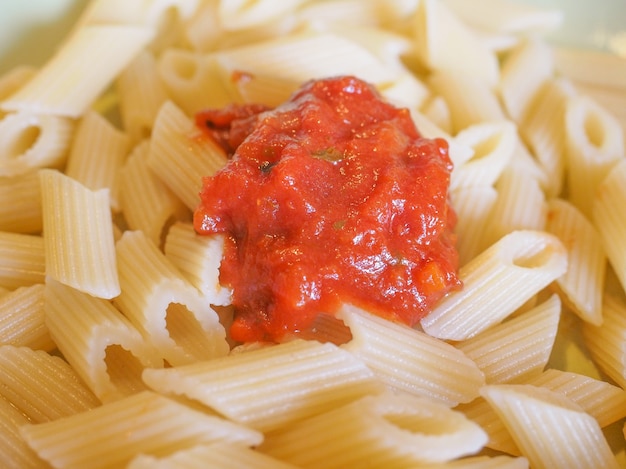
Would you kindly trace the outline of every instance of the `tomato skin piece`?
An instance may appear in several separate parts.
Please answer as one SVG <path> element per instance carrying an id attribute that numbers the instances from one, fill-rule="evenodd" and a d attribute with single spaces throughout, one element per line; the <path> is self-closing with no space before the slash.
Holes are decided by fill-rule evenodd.
<path id="1" fill-rule="evenodd" d="M 203 181 L 200 204 L 193 217 L 197 233 L 225 233 L 227 237 L 219 280 L 232 287 L 235 318 L 230 332 L 235 341 L 276 341 L 308 329 L 319 313 L 333 313 L 346 301 L 391 320 L 414 326 L 447 292 L 459 288 L 458 259 L 453 231 L 457 219 L 449 203 L 448 189 L 452 167 L 446 140 L 422 138 L 406 109 L 398 109 L 384 101 L 373 87 L 355 77 L 338 77 L 308 82 L 284 104 L 276 108 L 242 115 L 250 131 L 234 149 L 233 157 L 221 171 Z M 236 116 L 229 122 L 238 128 Z"/>

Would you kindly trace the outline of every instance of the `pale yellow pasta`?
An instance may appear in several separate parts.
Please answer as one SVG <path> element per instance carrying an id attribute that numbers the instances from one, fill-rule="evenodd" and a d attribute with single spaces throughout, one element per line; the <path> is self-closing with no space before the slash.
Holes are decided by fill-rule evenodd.
<path id="1" fill-rule="evenodd" d="M 626 334 L 624 292 L 626 275 L 623 147 L 604 168 L 579 168 L 576 147 L 619 147 L 615 129 L 625 132 L 623 63 L 589 57 L 587 74 L 543 37 L 561 21 L 561 12 L 505 0 L 284 0 L 92 0 L 53 57 L 40 70 L 16 69 L 0 78 L 0 127 L 16 124 L 2 154 L 16 161 L 45 141 L 44 125 L 17 126 L 22 116 L 51 119 L 66 124 L 56 158 L 42 159 L 0 177 L 0 342 L 30 346 L 0 345 L 0 465 L 15 467 L 341 467 L 500 468 L 614 466 L 607 440 L 623 460 L 622 419 L 626 418 Z M 278 106 L 308 79 L 351 74 L 372 83 L 385 101 L 408 110 L 422 136 L 446 139 L 454 168 L 449 196 L 458 220 L 455 228 L 464 288 L 451 292 L 413 329 L 346 304 L 335 314 L 323 310 L 307 331 L 298 331 L 280 344 L 234 342 L 228 331 L 237 311 L 230 286 L 219 284 L 225 235 L 197 235 L 191 222 L 204 181 L 225 165 L 229 156 L 194 120 L 199 110 L 249 102 Z M 572 207 L 588 171 L 587 215 L 564 220 L 558 208 Z M 611 263 L 604 278 L 605 261 L 581 260 L 604 248 Z M 90 273 L 88 289 L 65 278 L 81 271 Z M 598 296 L 577 309 L 589 290 L 605 296 L 603 313 L 597 307 Z M 598 113 L 586 104 L 584 94 L 603 97 Z M 568 275 L 579 280 L 566 289 Z M 560 370 L 586 372 L 595 379 Z"/>
<path id="2" fill-rule="evenodd" d="M 576 404 L 562 395 L 546 389 L 528 385 L 489 385 L 482 389 L 482 394 L 503 421 L 524 456 L 528 458 L 531 467 L 551 469 L 594 468 L 618 468 L 619 466 L 596 420 Z"/>
<path id="3" fill-rule="evenodd" d="M 229 443 L 216 443 L 208 445 L 201 445 L 179 451 L 169 456 L 162 458 L 140 454 L 127 465 L 127 469 L 251 469 L 297 469 L 297 467 L 274 458 L 241 444 Z"/>
<path id="4" fill-rule="evenodd" d="M 370 369 L 353 355 L 330 343 L 322 344 L 315 341 L 293 340 L 282 344 L 263 347 L 212 360 L 199 361 L 188 365 L 161 369 L 145 369 L 143 379 L 152 389 L 164 393 L 181 394 L 198 401 L 234 421 L 265 432 L 291 426 L 295 422 L 327 411 L 365 396 L 382 392 L 385 388 Z"/>
<path id="5" fill-rule="evenodd" d="M 585 83 L 574 81 L 573 84 L 578 92 L 591 98 L 618 120 L 623 131 L 625 141 L 626 139 L 626 90 Z"/>
<path id="6" fill-rule="evenodd" d="M 44 311 L 43 296 L 44 288 L 43 284 L 36 284 L 31 286 L 20 287 L 13 291 L 0 296 L 0 344 L 9 344 L 17 346 L 25 346 L 37 350 L 53 351 L 56 347 L 49 334 L 44 319 Z"/>
<path id="7" fill-rule="evenodd" d="M 119 108 L 123 125 L 132 142 L 137 143 L 150 135 L 155 118 L 161 106 L 169 97 L 165 86 L 157 72 L 157 63 L 155 55 L 147 49 L 138 54 L 116 79 L 116 88 L 119 99 Z"/>
<path id="8" fill-rule="evenodd" d="M 622 288 L 626 288 L 626 252 L 623 248 L 623 241 L 626 237 L 626 220 L 622 215 L 620 209 L 626 205 L 626 161 L 622 160 L 611 171 L 598 187 L 592 202 L 592 221 L 600 234 L 607 257 L 617 276 L 620 281 Z"/>
<path id="9" fill-rule="evenodd" d="M 268 21 L 279 18 L 295 9 L 299 4 L 304 3 L 304 0 L 283 0 L 279 3 L 272 0 L 254 0 L 250 1 L 242 0 L 231 0 L 226 2 L 219 2 L 219 7 L 217 11 L 219 19 L 224 28 L 228 30 L 249 28 Z"/>
<path id="10" fill-rule="evenodd" d="M 116 211 L 120 210 L 118 173 L 129 151 L 129 139 L 126 133 L 120 131 L 104 117 L 95 111 L 86 111 L 77 127 L 64 172 L 68 176 L 93 191 L 105 188 L 109 190 L 111 208 Z"/>
<path id="11" fill-rule="evenodd" d="M 178 220 L 188 220 L 192 217 L 190 211 L 182 202 L 148 167 L 147 162 L 150 150 L 150 143 L 147 139 L 136 146 L 126 160 L 119 173 L 120 189 L 120 195 L 124 217 L 129 229 L 134 230 L 140 230 L 153 242 L 158 246 L 162 244 L 170 224 Z"/>
<path id="12" fill-rule="evenodd" d="M 501 67 L 501 75 L 499 85 L 499 93 L 508 115 L 516 122 L 522 122 L 531 108 L 535 97 L 546 81 L 554 75 L 554 66 L 551 48 L 544 42 L 537 39 L 531 38 L 524 41 L 507 55 Z"/>
<path id="13" fill-rule="evenodd" d="M 229 77 L 235 72 L 244 72 L 253 76 L 275 76 L 298 84 L 312 79 L 340 75 L 355 75 L 375 85 L 392 83 L 398 74 L 397 70 L 390 69 L 377 57 L 363 46 L 338 34 L 323 32 L 306 31 L 276 38 L 219 52 L 217 58 L 225 76 Z"/>
<path id="14" fill-rule="evenodd" d="M 541 373 L 548 362 L 556 336 L 561 312 L 561 302 L 557 296 L 553 295 L 547 300 L 533 309 L 491 328 L 471 338 L 456 345 L 467 357 L 474 361 L 484 374 L 487 384 L 514 383 L 522 382 Z"/>
<path id="15" fill-rule="evenodd" d="M 154 33 L 151 29 L 139 26 L 91 25 L 79 29 L 73 33 L 58 51 L 31 80 L 0 104 L 0 108 L 6 111 L 15 111 L 20 110 L 25 112 L 73 117 L 78 117 L 93 103 L 96 98 L 111 82 L 114 78 L 142 48 L 146 46 Z M 97 56 L 97 60 L 89 60 Z M 91 64 L 86 68 L 85 63 Z"/>
<path id="16" fill-rule="evenodd" d="M 406 326 L 394 323 L 349 305 L 344 305 L 338 316 L 349 328 L 354 338 L 342 347 L 361 360 L 391 389 L 430 399 L 452 407 L 461 402 L 469 402 L 478 396 L 479 388 L 486 382 L 483 374 L 472 360 L 451 345 Z"/>
<path id="17" fill-rule="evenodd" d="M 497 192 L 494 187 L 483 185 L 472 185 L 465 187 L 461 187 L 451 191 L 450 196 L 452 204 L 458 217 L 455 229 L 457 236 L 457 248 L 459 255 L 459 265 L 464 265 L 480 253 L 483 249 L 486 226 L 497 197 Z"/>
<path id="18" fill-rule="evenodd" d="M 490 86 L 495 86 L 499 79 L 499 72 L 497 59 L 494 53 L 485 47 L 476 34 L 458 18 L 450 8 L 445 3 L 434 0 L 422 0 L 419 4 L 415 17 L 416 51 L 421 62 L 431 70 L 445 70 L 480 79 Z"/>
<path id="19" fill-rule="evenodd" d="M 481 428 L 459 413 L 442 404 L 423 398 L 402 394 L 387 393 L 377 396 L 368 396 L 354 402 L 295 424 L 291 428 L 268 434 L 259 450 L 303 468 L 325 468 L 362 467 L 374 463 L 380 467 L 416 467 L 425 462 L 443 462 L 478 452 L 487 440 L 487 436 Z"/>
<path id="20" fill-rule="evenodd" d="M 461 340 L 469 338 L 498 323 L 508 316 L 529 299 L 565 272 L 567 265 L 567 258 L 564 246 L 556 237 L 543 231 L 512 231 L 459 269 L 459 275 L 464 284 L 464 289 L 451 293 L 436 305 L 434 309 L 421 321 L 421 325 L 428 334 L 444 339 Z"/>
<path id="21" fill-rule="evenodd" d="M 420 469 L 528 469 L 528 459 L 521 457 L 511 457 L 503 455 L 497 455 L 492 457 L 484 456 L 478 456 L 462 458 L 457 460 L 451 461 L 445 464 L 420 464 Z"/>
<path id="22" fill-rule="evenodd" d="M 596 419 L 599 425 L 603 428 L 626 417 L 626 391 L 621 388 L 610 383 L 579 374 L 555 369 L 548 369 L 541 374 L 528 380 L 528 384 L 544 387 L 553 391 L 563 394 L 577 404 Z"/>
<path id="23" fill-rule="evenodd" d="M 461 412 L 468 418 L 479 425 L 488 434 L 488 440 L 485 445 L 486 448 L 514 456 L 522 456 L 520 451 L 503 422 L 499 417 L 491 406 L 486 402 L 484 398 L 480 397 L 467 404 L 462 404 L 454 409 Z"/>
<path id="24" fill-rule="evenodd" d="M 548 196 L 556 196 L 561 192 L 565 176 L 565 110 L 568 99 L 576 93 L 568 81 L 561 78 L 552 78 L 546 82 L 539 91 L 533 104 L 528 111 L 524 120 L 519 126 L 520 134 L 546 175 L 545 183 L 541 185 Z"/>
<path id="25" fill-rule="evenodd" d="M 23 65 L 15 67 L 0 75 L 0 102 L 2 101 L 19 89 L 22 85 L 36 74 L 36 68 L 32 66 Z M 0 119 L 6 114 L 1 110 L 0 110 Z"/>
<path id="26" fill-rule="evenodd" d="M 46 271 L 46 266 L 44 240 L 41 236 L 8 232 L 0 232 L 0 258 L 2 261 L 0 264 L 0 286 L 10 290 L 18 288 L 44 282 Z"/>
<path id="27" fill-rule="evenodd" d="M 451 116 L 449 107 L 445 99 L 440 96 L 432 96 L 424 102 L 420 110 L 425 117 L 448 134 L 452 132 Z"/>
<path id="28" fill-rule="evenodd" d="M 230 103 L 240 101 L 237 89 L 237 81 L 245 84 L 246 80 L 232 80 L 230 73 L 221 69 L 217 54 L 201 54 L 195 51 L 176 48 L 169 48 L 159 58 L 157 66 L 159 76 L 167 90 L 170 99 L 188 115 L 192 114 L 207 108 L 216 108 L 223 107 Z M 296 83 L 290 83 L 290 88 L 286 91 L 282 87 L 278 90 L 280 102 L 284 101 L 285 94 L 296 87 Z M 268 98 L 256 101 L 264 104 Z"/>
<path id="29" fill-rule="evenodd" d="M 200 129 L 196 127 L 192 120 L 175 105 L 168 101 L 161 107 L 154 125 L 150 148 L 150 153 L 147 161 L 150 168 L 190 210 L 195 210 L 199 202 L 199 194 L 202 184 L 202 179 L 197 175 L 211 176 L 226 163 L 226 157 L 222 149 L 202 134 Z"/>
<path id="30" fill-rule="evenodd" d="M 573 203 L 587 216 L 591 215 L 594 196 L 598 185 L 606 176 L 614 165 L 625 159 L 624 135 L 619 123 L 615 118 L 590 98 L 583 96 L 570 97 L 566 105 L 565 116 L 567 171 L 567 177 L 569 193 L 569 200 Z"/>
<path id="31" fill-rule="evenodd" d="M 494 122 L 484 122 L 470 126 L 456 135 L 456 142 L 474 149 L 474 155 L 468 160 L 457 166 L 451 176 L 450 189 L 453 191 L 459 188 L 475 185 L 489 186 L 494 184 L 511 159 L 518 143 L 515 126 L 511 123 L 506 121 Z"/>
<path id="32" fill-rule="evenodd" d="M 224 327 L 220 324 L 218 315 L 202 297 L 199 291 L 184 279 L 182 275 L 160 249 L 140 231 L 126 231 L 116 245 L 120 282 L 123 292 L 113 301 L 141 333 L 146 341 L 150 342 L 171 365 L 185 364 L 199 360 L 219 357 L 225 355 L 228 351 Z"/>
<path id="33" fill-rule="evenodd" d="M 4 231 L 16 233 L 39 233 L 42 228 L 42 218 L 41 197 L 39 176 L 37 170 L 33 170 L 19 176 L 11 177 L 0 177 L 0 198 L 3 202 L 0 206 L 0 231 Z"/>
<path id="34" fill-rule="evenodd" d="M 118 310 L 108 301 L 94 297 L 52 280 L 47 280 L 45 294 L 46 324 L 55 343 L 76 372 L 102 402 L 107 402 L 146 389 L 140 377 L 143 368 L 163 366 L 163 362 L 157 350 L 144 342 L 142 336 Z"/>
<path id="35" fill-rule="evenodd" d="M 488 84 L 476 77 L 463 75 L 453 70 L 434 71 L 429 77 L 428 82 L 429 86 L 433 92 L 443 97 L 446 101 L 450 110 L 452 128 L 451 133 L 455 135 L 473 125 L 481 124 L 487 121 L 504 121 L 506 118 L 497 96 Z"/>
<path id="36" fill-rule="evenodd" d="M 90 469 L 113 467 L 124 467 L 137 453 L 159 456 L 201 444 L 206 444 L 220 441 L 235 442 L 251 446 L 261 443 L 262 435 L 256 431 L 199 411 L 173 400 L 149 391 L 143 391 L 101 406 L 87 412 L 83 412 L 49 422 L 21 427 L 20 432 L 32 448 L 44 459 L 56 467 Z"/>
<path id="37" fill-rule="evenodd" d="M 74 123 L 66 117 L 42 114 L 25 110 L 5 115 L 0 122 L 0 177 L 20 175 L 41 167 L 61 167 L 64 163 L 73 137 Z"/>
<path id="38" fill-rule="evenodd" d="M 594 326 L 587 323 L 583 325 L 583 332 L 584 342 L 592 358 L 602 371 L 623 388 L 626 388 L 626 306 L 622 300 L 608 294 L 604 296 L 602 308 L 603 321 L 601 326 Z"/>
<path id="39" fill-rule="evenodd" d="M 55 170 L 46 169 L 40 171 L 41 190 L 43 205 L 43 221 L 45 249 L 46 275 L 65 284 L 100 298 L 110 299 L 120 294 L 120 287 L 116 264 L 109 193 L 108 189 L 91 190 L 67 176 Z"/>
<path id="40" fill-rule="evenodd" d="M 62 359 L 42 351 L 35 351 L 27 347 L 17 347 L 3 344 L 0 348 L 0 395 L 9 401 L 27 417 L 31 422 L 38 423 L 50 421 L 66 416 L 85 411 L 99 406 L 100 402 L 92 392 L 87 388 L 73 369 Z"/>
<path id="41" fill-rule="evenodd" d="M 223 254 L 224 242 L 224 235 L 203 236 L 196 233 L 192 224 L 179 222 L 171 226 L 168 232 L 163 249 L 166 256 L 204 296 L 206 302 L 212 305 L 226 306 L 231 304 L 232 290 L 220 284 L 219 277 L 219 270 Z"/>
<path id="42" fill-rule="evenodd" d="M 557 71 L 561 74 L 570 77 L 573 81 L 619 90 L 626 93 L 626 62 L 623 57 L 602 50 L 575 48 L 568 47 L 554 47 L 555 63 Z"/>
<path id="43" fill-rule="evenodd" d="M 539 7 L 531 4 L 507 0 L 484 0 L 472 4 L 464 0 L 443 0 L 463 21 L 481 30 L 508 33 L 536 33 L 555 29 L 563 22 L 563 12 L 554 8 Z"/>
<path id="44" fill-rule="evenodd" d="M 510 166 L 502 171 L 495 185 L 498 195 L 490 216 L 486 230 L 488 234 L 484 239 L 487 246 L 508 233 L 517 230 L 544 230 L 548 211 L 544 192 L 540 189 L 540 183 L 520 167 Z"/>
<path id="45" fill-rule="evenodd" d="M 19 428 L 29 423 L 28 418 L 9 402 L 0 396 L 0 453 L 2 456 L 3 467 L 7 469 L 23 469 L 27 468 L 38 469 L 45 469 L 50 466 L 37 456 L 20 435 Z"/>
<path id="46" fill-rule="evenodd" d="M 601 307 L 605 281 L 605 273 L 607 264 L 606 257 L 599 233 L 595 228 L 574 205 L 562 199 L 553 199 L 548 202 L 548 215 L 545 229 L 563 240 L 568 253 L 568 268 L 564 275 L 555 281 L 570 307 L 582 319 L 596 325 L 600 325 L 602 321 Z"/>

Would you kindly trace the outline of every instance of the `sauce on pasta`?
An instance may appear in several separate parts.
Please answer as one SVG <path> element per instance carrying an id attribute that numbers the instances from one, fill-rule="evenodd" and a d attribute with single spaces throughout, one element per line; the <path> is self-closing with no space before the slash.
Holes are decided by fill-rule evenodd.
<path id="1" fill-rule="evenodd" d="M 349 302 L 394 321 L 415 325 L 444 294 L 460 286 L 455 238 L 452 232 L 456 219 L 449 204 L 448 191 L 451 165 L 445 140 L 422 138 L 406 109 L 399 109 L 382 100 L 371 85 L 350 76 L 308 82 L 287 102 L 270 111 L 261 106 L 232 107 L 199 113 L 196 121 L 233 156 L 218 174 L 204 178 L 200 204 L 193 217 L 196 231 L 203 234 L 222 233 L 228 235 L 219 279 L 233 289 L 234 321 L 230 333 L 236 341 L 274 341 L 309 329 L 319 312 L 333 313 L 343 302 Z"/>

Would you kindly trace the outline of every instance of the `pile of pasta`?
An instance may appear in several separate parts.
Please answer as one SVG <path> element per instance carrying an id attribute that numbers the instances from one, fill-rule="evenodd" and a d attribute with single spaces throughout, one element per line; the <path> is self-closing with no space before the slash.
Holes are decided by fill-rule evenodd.
<path id="1" fill-rule="evenodd" d="M 562 23 L 562 13 L 501 0 L 468 1 L 458 0 L 145 0 L 94 0 L 51 58 L 42 67 L 17 67 L 0 77 L 0 453 L 3 467 L 127 468 L 349 468 L 615 468 L 624 462 L 626 402 L 626 161 L 625 157 L 626 61 L 613 55 L 550 46 L 545 37 Z M 320 315 L 317 338 L 298 337 L 280 344 L 233 344 L 228 335 L 231 291 L 218 283 L 223 238 L 195 234 L 191 222 L 203 177 L 216 173 L 227 157 L 194 126 L 194 112 L 247 101 L 276 106 L 308 79 L 350 74 L 372 83 L 389 102 L 409 109 L 423 136 L 447 138 L 454 165 L 450 196 L 458 218 L 457 230 L 463 289 L 444 298 L 416 328 L 395 324 L 347 304 L 335 317 Z"/>

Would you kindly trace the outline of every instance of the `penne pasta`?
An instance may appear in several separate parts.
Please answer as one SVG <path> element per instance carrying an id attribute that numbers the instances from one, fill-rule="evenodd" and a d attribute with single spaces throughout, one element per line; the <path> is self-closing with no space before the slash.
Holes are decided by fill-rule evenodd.
<path id="1" fill-rule="evenodd" d="M 458 236 L 457 247 L 459 254 L 459 265 L 463 266 L 482 251 L 486 232 L 487 222 L 497 198 L 497 191 L 493 187 L 482 185 L 472 185 L 451 190 L 450 196 L 458 218 L 455 230 Z"/>
<path id="2" fill-rule="evenodd" d="M 621 240 L 626 236 L 626 223 L 616 207 L 623 207 L 626 202 L 626 163 L 622 160 L 608 174 L 598 187 L 592 202 L 592 220 L 601 237 L 606 255 L 621 284 L 622 288 L 626 288 L 626 253 L 622 248 Z"/>
<path id="3" fill-rule="evenodd" d="M 83 412 L 49 422 L 21 427 L 20 432 L 30 446 L 45 460 L 55 467 L 76 468 L 91 468 L 122 467 L 137 454 L 162 456 L 201 444 L 220 442 L 240 443 L 246 445 L 259 445 L 263 436 L 255 431 L 220 418 L 204 413 L 165 397 L 149 391 L 143 391 L 122 399 L 103 405 L 88 412 Z"/>
<path id="4" fill-rule="evenodd" d="M 208 445 L 201 445 L 179 451 L 167 457 L 161 458 L 141 454 L 136 457 L 127 465 L 127 469 L 234 469 L 246 468 L 263 469 L 297 469 L 296 466 L 286 463 L 243 445 L 230 443 L 216 443 Z"/>
<path id="5" fill-rule="evenodd" d="M 607 175 L 612 167 L 625 157 L 624 134 L 617 120 L 590 98 L 581 96 L 569 98 L 565 111 L 566 151 L 567 156 L 569 200 L 577 206 L 585 215 L 590 216 L 594 197 L 598 185 Z"/>
<path id="6" fill-rule="evenodd" d="M 485 47 L 474 32 L 459 19 L 456 15 L 445 3 L 434 0 L 425 0 L 420 2 L 415 16 L 416 40 L 416 51 L 421 62 L 430 70 L 441 70 L 454 72 L 465 76 L 479 79 L 491 87 L 495 86 L 499 79 L 499 72 L 497 59 L 494 53 Z"/>
<path id="7" fill-rule="evenodd" d="M 457 350 L 451 345 L 433 338 L 417 330 L 382 319 L 350 305 L 344 305 L 339 315 L 340 319 L 348 326 L 352 334 L 352 340 L 342 346 L 372 369 L 378 378 L 392 389 L 431 399 L 452 407 L 461 402 L 469 402 L 478 396 L 479 388 L 486 382 L 483 374 L 472 360 Z"/>
<path id="8" fill-rule="evenodd" d="M 120 197 L 122 202 L 124 218 L 129 229 L 142 231 L 148 238 L 158 246 L 161 246 L 171 224 L 179 220 L 189 220 L 191 216 L 189 210 L 175 194 L 149 169 L 147 161 L 150 153 L 150 142 L 146 140 L 141 142 L 134 148 L 119 173 L 120 189 Z"/>
<path id="9" fill-rule="evenodd" d="M 110 299 L 120 294 L 120 290 L 113 240 L 113 230 L 109 199 L 109 191 L 105 189 L 91 191 L 73 179 L 55 170 L 46 169 L 39 172 L 43 205 L 43 220 L 46 268 L 46 275 L 56 280 L 97 297 Z"/>
<path id="10" fill-rule="evenodd" d="M 44 287 L 42 283 L 33 285 L 21 287 L 0 296 L 0 344 L 8 344 L 16 346 L 24 346 L 36 350 L 53 351 L 56 347 L 50 336 L 44 318 L 44 310 L 43 297 Z"/>
<path id="11" fill-rule="evenodd" d="M 107 188 L 109 192 L 111 208 L 115 211 L 120 211 L 118 173 L 128 153 L 129 139 L 125 133 L 118 130 L 102 116 L 93 110 L 85 113 L 77 127 L 64 173 L 87 188 L 93 191 Z"/>
<path id="12" fill-rule="evenodd" d="M 485 237 L 484 243 L 488 246 L 512 231 L 521 230 L 535 230 L 540 231 L 545 230 L 545 226 L 548 212 L 545 194 L 541 189 L 539 181 L 527 174 L 521 173 L 522 168 L 511 165 L 503 170 L 495 186 L 498 196 L 492 208 L 486 231 L 489 235 Z"/>
<path id="13" fill-rule="evenodd" d="M 41 236 L 7 232 L 0 232 L 0 259 L 2 259 L 2 263 L 0 263 L 0 287 L 12 290 L 24 286 L 28 286 L 44 282 L 46 273 L 46 266 L 44 241 Z"/>
<path id="14" fill-rule="evenodd" d="M 428 80 L 428 84 L 433 92 L 444 98 L 450 110 L 452 128 L 451 133 L 455 135 L 469 127 L 487 122 L 494 122 L 505 121 L 506 118 L 497 96 L 487 83 L 476 77 L 463 75 L 453 70 L 442 70 L 431 73 Z"/>
<path id="15" fill-rule="evenodd" d="M 19 433 L 19 428 L 29 423 L 27 417 L 23 414 L 8 401 L 0 396 L 0 453 L 3 457 L 3 465 L 8 469 L 41 468 L 45 468 L 47 463 L 38 457 L 38 455 L 28 446 Z"/>
<path id="16" fill-rule="evenodd" d="M 145 389 L 141 376 L 142 368 L 163 366 L 163 362 L 157 350 L 144 342 L 140 334 L 120 312 L 108 301 L 94 297 L 49 279 L 46 284 L 45 297 L 46 324 L 55 343 L 76 372 L 102 402 L 112 401 Z"/>
<path id="17" fill-rule="evenodd" d="M 29 234 L 36 234 L 42 231 L 42 209 L 40 185 L 38 172 L 34 170 L 15 177 L 0 177 L 0 198 L 4 203 L 0 205 L 0 231 Z"/>
<path id="18" fill-rule="evenodd" d="M 515 231 L 505 236 L 460 269 L 460 277 L 464 284 L 465 289 L 451 293 L 445 298 L 420 322 L 425 332 L 435 337 L 454 340 L 463 340 L 471 337 L 502 321 L 535 294 L 564 273 L 567 267 L 567 259 L 564 246 L 557 238 L 545 232 L 527 231 Z"/>
<path id="19" fill-rule="evenodd" d="M 468 127 L 456 136 L 456 143 L 466 145 L 474 150 L 472 157 L 455 168 L 452 174 L 450 186 L 452 191 L 459 188 L 476 185 L 490 186 L 497 180 L 513 156 L 517 142 L 515 126 L 511 123 L 504 121 L 499 122 L 484 122 Z"/>
<path id="20" fill-rule="evenodd" d="M 98 407 L 100 402 L 83 383 L 73 369 L 62 359 L 42 351 L 35 351 L 27 347 L 17 347 L 3 344 L 0 348 L 0 395 L 6 399 L 22 413 L 33 423 L 47 422 Z"/>
<path id="21" fill-rule="evenodd" d="M 522 122 L 526 117 L 533 104 L 538 93 L 543 86 L 554 74 L 554 66 L 551 48 L 541 40 L 529 38 L 508 53 L 501 67 L 501 75 L 499 85 L 499 93 L 509 117 L 516 122 Z"/>
<path id="22" fill-rule="evenodd" d="M 443 0 L 447 5 L 463 20 L 474 27 L 482 30 L 512 33 L 537 33 L 543 31 L 550 31 L 560 26 L 563 20 L 563 14 L 559 9 L 540 7 L 530 4 L 512 1 L 487 0 L 473 6 L 462 0 Z"/>
<path id="23" fill-rule="evenodd" d="M 488 438 L 482 429 L 459 413 L 441 404 L 422 398 L 406 395 L 383 394 L 379 396 L 368 396 L 347 405 L 298 423 L 287 431 L 269 434 L 259 450 L 303 468 L 324 468 L 361 467 L 367 464 L 375 464 L 381 467 L 418 467 L 422 463 L 451 461 L 456 458 L 478 452 Z"/>
<path id="24" fill-rule="evenodd" d="M 469 358 L 474 361 L 484 374 L 487 384 L 516 383 L 523 382 L 534 376 L 541 374 L 549 359 L 556 336 L 561 312 L 561 303 L 557 295 L 552 295 L 549 299 L 534 308 L 455 345 Z"/>
<path id="25" fill-rule="evenodd" d="M 150 28 L 127 25 L 85 25 L 74 32 L 57 52 L 32 79 L 1 103 L 0 108 L 6 111 L 20 111 L 38 114 L 48 114 L 75 118 L 80 116 L 95 100 L 98 95 L 112 82 L 114 78 L 151 39 L 154 33 Z M 85 67 L 88 62 L 91 66 Z"/>
<path id="26" fill-rule="evenodd" d="M 546 230 L 563 240 L 568 252 L 568 268 L 564 275 L 556 280 L 556 284 L 563 295 L 566 302 L 580 318 L 595 325 L 600 325 L 602 321 L 601 306 L 605 280 L 606 258 L 599 233 L 593 226 L 575 206 L 562 199 L 553 199 L 548 202 L 548 213 Z"/>
<path id="27" fill-rule="evenodd" d="M 223 254 L 224 236 L 200 236 L 195 232 L 191 223 L 179 223 L 170 226 L 164 245 L 164 252 L 166 256 L 204 296 L 206 302 L 212 305 L 225 306 L 231 304 L 232 290 L 221 285 L 219 279 L 219 269 Z"/>
<path id="28" fill-rule="evenodd" d="M 609 295 L 605 295 L 602 307 L 603 323 L 599 326 L 584 324 L 582 329 L 585 344 L 590 354 L 601 370 L 609 376 L 623 388 L 626 387 L 626 307 L 622 301 Z"/>
<path id="29" fill-rule="evenodd" d="M 198 401 L 234 421 L 265 432 L 279 429 L 368 395 L 382 392 L 384 388 L 374 374 L 358 358 L 330 343 L 322 344 L 315 341 L 294 340 L 280 345 L 272 345 L 231 355 L 218 359 L 198 362 L 188 365 L 165 369 L 148 369 L 144 371 L 143 378 L 150 388 L 162 393 L 181 394 Z"/>
<path id="30" fill-rule="evenodd" d="M 570 83 L 562 78 L 551 78 L 538 90 L 536 98 L 519 127 L 520 134 L 539 164 L 546 176 L 545 182 L 542 186 L 548 196 L 554 197 L 561 193 L 564 184 L 566 160 L 565 149 L 565 111 L 568 99 L 574 95 L 575 91 Z"/>
<path id="31" fill-rule="evenodd" d="M 482 394 L 502 419 L 524 456 L 528 458 L 531 468 L 589 468 L 593 467 L 618 468 L 617 462 L 596 420 L 567 398 L 549 390 L 528 385 L 491 385 L 483 388 Z"/>
<path id="32" fill-rule="evenodd" d="M 529 379 L 527 383 L 537 386 L 541 386 L 564 395 L 577 404 L 597 420 L 599 425 L 603 428 L 626 417 L 626 391 L 610 383 L 575 373 L 552 369 L 547 369 L 541 374 Z"/>
<path id="33" fill-rule="evenodd" d="M 194 210 L 199 202 L 199 194 L 202 182 L 196 175 L 210 176 L 223 166 L 226 161 L 226 157 L 223 150 L 202 134 L 200 129 L 175 105 L 168 101 L 160 109 L 155 122 L 150 147 L 150 151 L 147 161 L 149 167 L 190 210 Z"/>
<path id="34" fill-rule="evenodd" d="M 42 167 L 53 167 L 60 168 L 64 164 L 73 134 L 74 128 L 73 122 L 65 117 L 36 113 L 28 111 L 23 111 L 7 114 L 0 122 L 0 177 L 21 175 Z"/>
<path id="35" fill-rule="evenodd" d="M 126 231 L 116 245 L 118 265 L 122 292 L 114 301 L 116 305 L 140 332 L 145 340 L 158 350 L 162 357 L 170 364 L 175 366 L 225 355 L 228 351 L 224 327 L 220 324 L 218 315 L 203 299 L 199 291 L 184 279 L 182 275 L 153 242 L 148 239 L 141 231 Z"/>
<path id="36" fill-rule="evenodd" d="M 119 106 L 122 122 L 131 142 L 137 143 L 150 136 L 155 118 L 160 108 L 169 98 L 168 92 L 157 71 L 157 61 L 155 55 L 147 49 L 138 54 L 130 64 L 124 69 L 115 82 L 119 100 Z"/>

